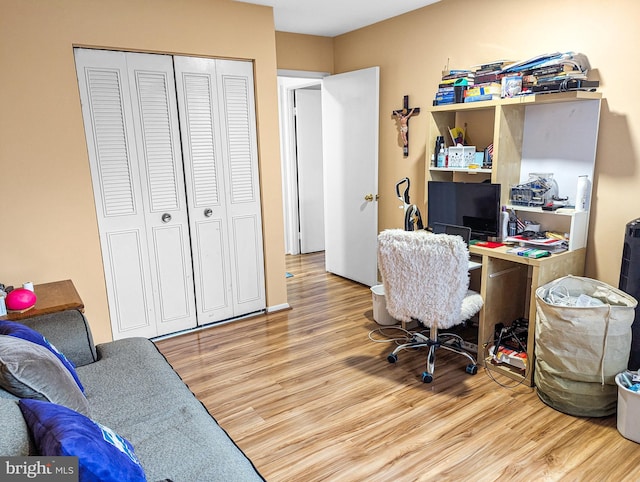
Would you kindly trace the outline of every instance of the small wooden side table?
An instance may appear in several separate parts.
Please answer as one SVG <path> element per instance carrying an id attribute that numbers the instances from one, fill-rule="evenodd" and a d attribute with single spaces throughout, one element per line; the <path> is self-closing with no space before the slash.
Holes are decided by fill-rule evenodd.
<path id="1" fill-rule="evenodd" d="M 34 285 L 34 291 L 36 295 L 36 303 L 34 307 L 24 312 L 10 312 L 5 316 L 0 317 L 0 319 L 13 321 L 56 312 L 72 309 L 77 309 L 84 312 L 84 304 L 71 280 L 64 280 L 47 283 Z"/>

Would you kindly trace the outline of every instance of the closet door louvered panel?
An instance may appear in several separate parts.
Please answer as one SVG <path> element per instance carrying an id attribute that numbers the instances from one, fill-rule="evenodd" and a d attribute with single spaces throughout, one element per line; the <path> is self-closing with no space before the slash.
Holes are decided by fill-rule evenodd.
<path id="1" fill-rule="evenodd" d="M 127 53 L 128 76 L 131 89 L 136 134 L 140 173 L 144 189 L 142 190 L 151 265 L 156 315 L 157 334 L 161 335 L 196 326 L 196 311 L 193 293 L 193 278 L 187 208 L 185 192 L 172 56 Z"/>
<path id="2" fill-rule="evenodd" d="M 249 78 L 242 76 L 222 75 L 222 90 L 224 97 L 224 106 L 226 117 L 227 149 L 229 154 L 230 200 L 233 204 L 254 202 L 257 193 L 253 169 L 254 161 L 250 126 L 249 97 Z"/>
<path id="3" fill-rule="evenodd" d="M 121 85 L 120 71 L 116 69 L 86 69 L 84 73 L 89 95 L 89 104 L 93 117 L 95 128 L 93 134 L 100 185 L 104 194 L 102 201 L 103 215 L 108 216 L 123 216 L 136 214 L 132 175 L 130 168 L 129 148 L 127 140 Z"/>
<path id="4" fill-rule="evenodd" d="M 236 313 L 247 313 L 265 308 L 263 247 L 259 184 L 253 70 L 252 62 L 217 60 L 217 69 L 219 104 L 221 117 L 223 154 L 226 160 L 225 180 L 229 190 L 227 212 L 228 217 L 230 256 L 234 263 L 232 270 L 234 287 L 234 309 Z"/>
<path id="5" fill-rule="evenodd" d="M 155 335 L 154 308 L 147 234 L 138 165 L 138 155 L 136 147 L 125 54 L 116 52 L 75 49 L 76 64 L 85 129 L 105 271 L 105 278 L 114 339 L 137 335 L 150 337 Z"/>
<path id="6" fill-rule="evenodd" d="M 190 158 L 191 178 L 192 205 L 199 208 L 211 206 L 220 206 L 219 165 L 218 153 L 220 149 L 217 143 L 217 119 L 214 120 L 213 111 L 215 91 L 211 83 L 212 79 L 209 74 L 191 73 L 182 72 L 183 118 L 187 133 L 186 140 L 189 147 L 188 154 Z"/>
<path id="7" fill-rule="evenodd" d="M 190 217 L 191 236 L 198 323 L 204 324 L 230 318 L 235 315 L 233 308 L 232 269 L 234 264 L 230 256 L 226 197 L 224 189 L 224 170 L 220 140 L 220 119 L 218 113 L 218 98 L 216 84 L 216 61 L 212 59 L 203 59 L 187 57 L 174 57 L 174 63 L 181 128 L 186 185 Z"/>

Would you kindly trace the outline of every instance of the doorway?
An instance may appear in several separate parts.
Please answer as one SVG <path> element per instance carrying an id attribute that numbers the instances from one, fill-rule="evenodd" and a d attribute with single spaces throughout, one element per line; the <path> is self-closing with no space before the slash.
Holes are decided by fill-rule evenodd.
<path id="1" fill-rule="evenodd" d="M 301 252 L 301 239 L 309 235 L 302 229 L 317 228 L 319 215 L 314 214 L 310 223 L 304 223 L 303 211 L 306 207 L 301 172 L 299 136 L 301 116 L 296 115 L 296 100 L 302 99 L 295 93 L 310 92 L 316 85 L 321 84 L 320 121 L 322 132 L 322 177 L 312 174 L 312 186 L 323 183 L 322 191 L 315 196 L 323 197 L 324 233 L 314 235 L 323 238 L 327 271 L 370 286 L 377 284 L 377 238 L 379 91 L 379 66 L 334 75 L 318 74 L 310 78 L 308 73 L 291 75 L 279 72 L 280 119 L 286 254 L 297 254 Z"/>
<path id="2" fill-rule="evenodd" d="M 283 205 L 285 240 L 285 254 L 294 255 L 324 250 L 324 202 L 322 152 L 322 141 L 321 88 L 322 78 L 330 74 L 317 72 L 278 71 L 279 115 L 281 138 Z"/>

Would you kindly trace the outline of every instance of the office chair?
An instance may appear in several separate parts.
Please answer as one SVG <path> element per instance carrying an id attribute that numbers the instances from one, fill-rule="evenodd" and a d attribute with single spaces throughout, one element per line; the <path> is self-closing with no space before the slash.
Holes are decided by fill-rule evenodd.
<path id="1" fill-rule="evenodd" d="M 469 319 L 483 307 L 483 299 L 479 294 L 468 289 L 469 283 L 468 265 L 469 255 L 466 244 L 458 235 L 436 234 L 425 231 L 407 231 L 391 228 L 380 233 L 378 237 L 378 261 L 385 291 L 386 307 L 390 315 L 399 321 L 408 322 L 415 320 L 430 330 L 428 338 L 423 332 L 412 332 L 410 341 L 397 347 L 387 358 L 390 363 L 396 363 L 400 350 L 423 347 L 429 347 L 425 371 L 422 375 L 423 382 L 428 383 L 433 380 L 435 366 L 436 350 L 442 348 L 464 356 L 471 362 L 466 368 L 467 373 L 477 374 L 477 363 L 474 357 L 461 347 L 462 338 L 453 333 L 439 333 L 439 329 L 448 329 Z"/>

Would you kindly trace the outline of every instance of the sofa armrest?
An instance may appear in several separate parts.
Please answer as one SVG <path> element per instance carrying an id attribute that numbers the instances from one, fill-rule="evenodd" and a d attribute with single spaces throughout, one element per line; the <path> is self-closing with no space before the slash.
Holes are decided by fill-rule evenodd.
<path id="1" fill-rule="evenodd" d="M 0 419 L 2 422 L 2 430 L 0 430 L 0 456 L 27 456 L 36 454 L 36 450 L 32 443 L 29 431 L 23 417 L 17 401 L 3 398 L 0 397 Z"/>
<path id="2" fill-rule="evenodd" d="M 88 322 L 82 313 L 77 310 L 68 310 L 20 320 L 21 323 L 39 332 L 76 366 L 82 366 L 95 362 L 98 358 Z"/>

